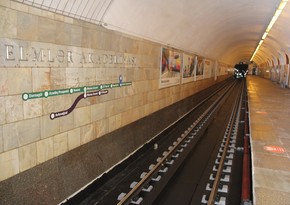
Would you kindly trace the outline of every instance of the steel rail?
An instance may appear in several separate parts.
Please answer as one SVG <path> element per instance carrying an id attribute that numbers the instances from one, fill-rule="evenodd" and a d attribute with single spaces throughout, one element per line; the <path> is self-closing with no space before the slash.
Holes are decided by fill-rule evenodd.
<path id="1" fill-rule="evenodd" d="M 170 156 L 172 156 L 174 152 L 176 152 L 178 148 L 185 140 L 189 135 L 201 122 L 205 120 L 207 115 L 215 111 L 225 95 L 230 93 L 231 92 L 227 92 L 234 87 L 234 85 L 230 85 L 232 86 L 227 87 L 224 91 L 201 115 L 186 131 L 186 133 L 181 135 L 181 137 L 178 137 L 177 142 L 171 149 L 169 149 L 167 153 L 163 155 L 163 156 L 151 170 L 133 187 L 118 203 L 117 205 L 129 204 L 134 197 L 135 196 L 140 193 L 140 192 L 145 184 L 151 180 L 155 173 L 157 173 L 162 166 L 163 165 L 164 165 Z M 210 98 L 211 97 L 207 97 L 207 98 L 194 107 L 198 107 Z M 216 93 L 214 93 L 209 96 L 212 96 Z"/>
<path id="2" fill-rule="evenodd" d="M 215 178 L 210 194 L 207 204 L 208 205 L 214 205 L 215 203 L 216 195 L 218 191 L 220 181 L 223 168 L 224 168 L 224 164 L 226 157 L 226 156 L 230 142 L 230 138 L 233 132 L 234 126 L 236 120 L 239 115 L 239 109 L 241 106 L 242 98 L 241 96 L 243 92 L 241 91 L 240 90 L 240 94 L 236 97 L 233 109 L 232 110 L 229 121 L 229 128 L 227 132 L 225 146 L 224 144 L 224 148 L 219 164 Z"/>

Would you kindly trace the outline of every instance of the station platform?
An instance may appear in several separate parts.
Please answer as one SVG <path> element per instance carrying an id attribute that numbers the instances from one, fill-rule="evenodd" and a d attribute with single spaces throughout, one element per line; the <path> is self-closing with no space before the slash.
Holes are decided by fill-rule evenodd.
<path id="1" fill-rule="evenodd" d="M 253 205 L 290 205 L 290 89 L 281 88 L 279 85 L 270 80 L 255 76 L 247 75 L 247 83 L 249 107 L 251 142 L 253 189 Z"/>

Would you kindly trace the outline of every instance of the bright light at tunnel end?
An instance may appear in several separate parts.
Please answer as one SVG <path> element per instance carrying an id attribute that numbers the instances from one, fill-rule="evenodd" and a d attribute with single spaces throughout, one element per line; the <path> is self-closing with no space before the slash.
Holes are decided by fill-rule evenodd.
<path id="1" fill-rule="evenodd" d="M 253 54 L 250 60 L 251 61 L 252 61 L 260 47 L 264 41 L 265 37 L 266 38 L 272 27 L 275 23 L 279 16 L 282 12 L 288 1 L 289 0 L 282 0 L 279 5 L 275 12 L 275 13 L 270 22 L 260 41 Z"/>

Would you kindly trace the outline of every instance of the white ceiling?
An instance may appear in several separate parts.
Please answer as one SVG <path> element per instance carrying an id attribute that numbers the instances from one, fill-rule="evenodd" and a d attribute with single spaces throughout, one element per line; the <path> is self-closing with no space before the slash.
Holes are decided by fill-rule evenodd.
<path id="1" fill-rule="evenodd" d="M 191 52 L 232 65 L 241 61 L 249 61 L 254 51 L 269 23 L 276 9 L 281 0 L 167 0 L 15 0 L 17 1 L 54 12 L 102 25 L 109 29 L 116 30 L 129 34 L 147 39 L 182 50 Z M 255 57 L 254 61 L 259 64 L 277 59 L 280 55 L 285 58 L 285 53 L 290 53 L 290 2 L 285 8 Z"/>

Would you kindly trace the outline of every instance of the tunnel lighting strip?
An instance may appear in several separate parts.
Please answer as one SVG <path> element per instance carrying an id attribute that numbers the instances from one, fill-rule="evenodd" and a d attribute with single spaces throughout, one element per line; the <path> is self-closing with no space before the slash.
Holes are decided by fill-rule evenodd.
<path id="1" fill-rule="evenodd" d="M 271 29 L 275 23 L 279 16 L 282 12 L 288 1 L 289 0 L 282 0 L 279 5 L 275 12 L 275 13 L 270 22 L 269 25 L 268 25 L 266 30 L 263 35 L 261 40 L 260 40 L 258 45 L 255 50 L 255 51 L 252 56 L 250 60 L 251 61 L 252 61 L 255 55 L 259 49 L 262 44 L 263 44 L 264 40 L 267 36 L 269 33 Z"/>

